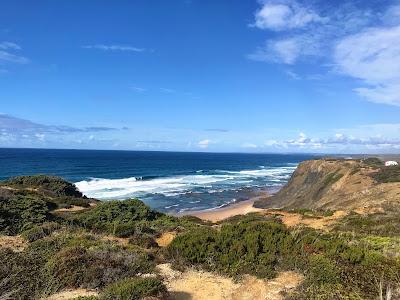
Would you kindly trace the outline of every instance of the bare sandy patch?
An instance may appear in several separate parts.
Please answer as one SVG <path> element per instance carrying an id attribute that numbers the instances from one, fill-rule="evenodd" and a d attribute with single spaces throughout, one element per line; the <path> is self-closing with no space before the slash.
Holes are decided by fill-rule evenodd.
<path id="1" fill-rule="evenodd" d="M 47 298 L 45 299 L 48 300 L 63 300 L 72 299 L 77 297 L 81 297 L 96 296 L 99 294 L 95 291 L 84 289 L 74 289 L 72 290 L 67 290 L 54 294 Z"/>
<path id="2" fill-rule="evenodd" d="M 335 211 L 332 216 L 328 216 L 308 217 L 298 213 L 294 213 L 286 211 L 278 210 L 264 210 L 263 214 L 270 215 L 278 215 L 284 224 L 288 227 L 293 227 L 301 225 L 321 230 L 328 230 L 340 219 L 349 214 L 345 211 Z"/>
<path id="3" fill-rule="evenodd" d="M 263 211 L 263 209 L 252 207 L 256 199 L 249 199 L 249 200 L 238 202 L 240 203 L 233 204 L 223 208 L 211 210 L 198 211 L 194 212 L 190 212 L 189 215 L 195 216 L 201 219 L 213 222 L 217 222 L 227 218 L 232 217 L 238 215 L 244 215 L 253 212 L 258 212 Z"/>
<path id="4" fill-rule="evenodd" d="M 70 208 L 60 208 L 53 211 L 53 213 L 72 212 L 77 212 L 87 209 L 87 208 L 79 206 L 72 205 Z"/>
<path id="5" fill-rule="evenodd" d="M 166 284 L 170 293 L 169 299 L 180 300 L 201 300 L 205 299 L 210 300 L 249 300 L 258 299 L 283 300 L 282 292 L 287 292 L 295 288 L 302 280 L 302 276 L 294 272 L 284 272 L 279 274 L 277 278 L 270 280 L 257 279 L 256 277 L 247 275 L 239 282 L 235 282 L 230 278 L 218 275 L 213 273 L 191 269 L 181 272 L 171 269 L 170 264 L 164 264 L 157 266 L 165 280 Z"/>
<path id="6" fill-rule="evenodd" d="M 240 283 L 240 285 L 237 289 L 233 291 L 232 296 L 232 300 L 246 300 L 257 299 L 280 300 L 284 300 L 283 293 L 289 293 L 299 285 L 303 279 L 303 276 L 295 272 L 281 272 L 275 279 L 269 280 L 257 279 L 256 277 L 247 275 L 243 279 Z"/>
<path id="7" fill-rule="evenodd" d="M 24 250 L 28 245 L 28 242 L 20 236 L 0 236 L 0 248 L 9 248 L 13 250 L 13 251 L 20 252 Z"/>
<path id="8" fill-rule="evenodd" d="M 173 240 L 177 235 L 177 232 L 173 231 L 171 232 L 167 232 L 163 233 L 160 237 L 155 240 L 159 247 L 167 247 Z"/>

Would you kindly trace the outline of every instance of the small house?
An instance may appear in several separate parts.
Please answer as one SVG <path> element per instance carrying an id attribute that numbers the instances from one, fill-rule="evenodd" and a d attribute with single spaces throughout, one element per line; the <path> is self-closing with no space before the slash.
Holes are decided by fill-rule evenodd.
<path id="1" fill-rule="evenodd" d="M 397 166 L 398 164 L 398 162 L 394 161 L 385 161 L 385 166 Z"/>

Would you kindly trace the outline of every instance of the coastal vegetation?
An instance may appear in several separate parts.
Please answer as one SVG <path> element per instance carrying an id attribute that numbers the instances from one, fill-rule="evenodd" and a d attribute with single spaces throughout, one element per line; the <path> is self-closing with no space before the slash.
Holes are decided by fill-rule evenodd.
<path id="1" fill-rule="evenodd" d="M 0 243 L 0 299 L 42 299 L 61 291 L 80 288 L 95 291 L 97 296 L 80 297 L 79 299 L 140 299 L 148 297 L 163 299 L 168 295 L 167 285 L 157 265 L 168 263 L 174 268 L 180 270 L 195 268 L 230 277 L 236 280 L 249 275 L 264 279 L 272 279 L 282 272 L 292 271 L 302 274 L 304 279 L 298 287 L 282 296 L 286 299 L 375 299 L 385 295 L 394 299 L 400 298 L 400 230 L 399 207 L 388 202 L 375 212 L 366 214 L 351 212 L 346 214 L 327 231 L 303 226 L 288 227 L 273 209 L 271 214 L 256 213 L 228 218 L 215 224 L 192 217 L 173 217 L 153 210 L 137 199 L 103 202 L 86 198 L 78 192 L 75 186 L 60 178 L 41 176 L 12 178 L 0 184 L 0 235 L 22 238 L 26 244 L 21 250 Z M 290 206 L 282 210 L 288 214 L 299 215 L 310 220 L 332 217 L 334 210 L 327 208 L 294 208 Z M 347 175 L 338 163 L 332 167 L 320 181 L 330 185 Z M 172 232 L 175 237 L 166 247 L 158 244 L 157 240 L 165 234 Z M 71 199 L 82 200 L 84 205 L 71 204 Z M 355 164 L 350 164 L 346 170 L 353 170 Z M 334 181 L 338 174 L 345 174 Z"/>

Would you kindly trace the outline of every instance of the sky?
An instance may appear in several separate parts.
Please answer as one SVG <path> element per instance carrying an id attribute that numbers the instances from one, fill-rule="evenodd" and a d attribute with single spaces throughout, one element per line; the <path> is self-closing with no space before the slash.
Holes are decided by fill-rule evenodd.
<path id="1" fill-rule="evenodd" d="M 373 153 L 400 153 L 400 0 L 345 0 L 329 1 L 319 0 L 123 0 L 117 1 L 89 0 L 85 1 L 5 0 L 0 2 L 0 147 L 184 151 L 231 152 L 252 152 Z"/>

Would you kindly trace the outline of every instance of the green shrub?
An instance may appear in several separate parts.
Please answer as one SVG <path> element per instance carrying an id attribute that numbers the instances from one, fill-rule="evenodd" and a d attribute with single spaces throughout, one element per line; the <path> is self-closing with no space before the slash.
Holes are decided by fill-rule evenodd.
<path id="1" fill-rule="evenodd" d="M 164 298 L 167 293 L 167 289 L 160 279 L 156 278 L 130 278 L 112 284 L 105 288 L 100 298 L 103 300 L 132 300 L 141 299 L 147 297 L 157 297 Z"/>
<path id="2" fill-rule="evenodd" d="M 339 283 L 339 270 L 337 266 L 336 267 L 336 262 L 329 259 L 323 255 L 318 254 L 316 255 L 312 255 L 309 260 L 308 274 L 307 278 L 310 282 L 320 284 L 335 284 Z"/>
<path id="3" fill-rule="evenodd" d="M 379 183 L 400 182 L 400 166 L 399 165 L 395 166 L 381 167 L 378 172 L 374 173 L 370 175 Z"/>
<path id="4" fill-rule="evenodd" d="M 56 289 L 65 288 L 75 288 L 79 287 L 90 288 L 99 288 L 121 279 L 134 276 L 140 273 L 147 273 L 154 269 L 154 265 L 146 253 L 138 250 L 130 250 L 115 246 L 109 246 L 105 245 L 100 247 L 90 248 L 78 246 L 64 248 L 58 253 L 47 263 L 46 267 Z"/>
<path id="5" fill-rule="evenodd" d="M 22 237 L 26 239 L 27 241 L 32 242 L 50 235 L 55 231 L 61 229 L 61 225 L 57 223 L 53 222 L 48 222 L 50 223 L 45 223 L 41 225 L 36 225 L 30 229 L 27 230 L 21 233 Z"/>
<path id="6" fill-rule="evenodd" d="M 31 228 L 35 225 L 40 224 L 53 219 L 52 215 L 49 212 L 48 204 L 43 200 L 29 195 L 11 194 L 5 196 L 3 193 L 0 197 L 0 230 L 3 234 L 14 235 Z"/>
<path id="7" fill-rule="evenodd" d="M 378 158 L 374 157 L 370 157 L 370 158 L 363 159 L 362 162 L 365 165 L 376 168 L 376 167 L 380 167 L 384 165 L 383 161 Z"/>
<path id="8" fill-rule="evenodd" d="M 47 201 L 51 201 L 56 204 L 57 204 L 58 208 L 69 208 L 73 206 L 78 206 L 86 208 L 88 208 L 90 207 L 90 203 L 91 203 L 95 200 L 84 198 L 72 197 L 68 197 L 64 196 L 63 197 L 59 197 L 50 199 Z"/>
<path id="9" fill-rule="evenodd" d="M 340 231 L 347 231 L 356 233 L 360 234 L 364 234 L 380 236 L 400 236 L 400 214 L 396 211 L 387 211 L 383 214 L 384 213 L 379 213 L 367 215 L 361 215 L 353 213 L 343 218 L 340 223 L 335 226 L 335 230 Z"/>
<path id="10" fill-rule="evenodd" d="M 133 231 L 133 229 L 138 221 L 153 221 L 163 215 L 152 210 L 142 202 L 136 199 L 132 199 L 130 200 L 101 202 L 92 209 L 81 213 L 82 214 L 77 215 L 75 221 L 82 226 L 94 230 L 101 231 L 105 231 L 112 234 L 118 234 L 124 236 L 130 235 Z"/>
<path id="11" fill-rule="evenodd" d="M 271 221 L 263 222 L 240 222 L 233 224 L 223 224 L 220 230 L 216 230 L 209 228 L 200 228 L 192 230 L 175 238 L 173 242 L 169 245 L 168 250 L 170 257 L 178 261 L 183 259 L 186 264 L 199 264 L 208 269 L 220 271 L 230 275 L 235 275 L 247 273 L 262 277 L 270 278 L 274 276 L 278 262 L 284 258 L 289 260 L 290 252 L 292 251 L 293 241 L 292 237 L 283 224 Z"/>
<path id="12" fill-rule="evenodd" d="M 44 175 L 35 175 L 31 176 L 22 176 L 14 177 L 4 181 L 3 182 L 4 185 L 12 186 L 22 188 L 34 188 L 53 196 L 57 197 L 62 196 L 68 196 L 75 197 L 79 198 L 83 196 L 81 192 L 79 192 L 75 185 L 67 181 L 60 177 Z"/>
<path id="13" fill-rule="evenodd" d="M 77 297 L 72 299 L 73 300 L 95 300 L 100 299 L 96 296 L 81 296 Z"/>
<path id="14" fill-rule="evenodd" d="M 150 235 L 146 234 L 135 234 L 137 235 L 133 235 L 129 240 L 129 244 L 136 245 L 147 249 L 150 248 L 154 248 L 158 247 L 158 245 L 154 238 Z"/>

